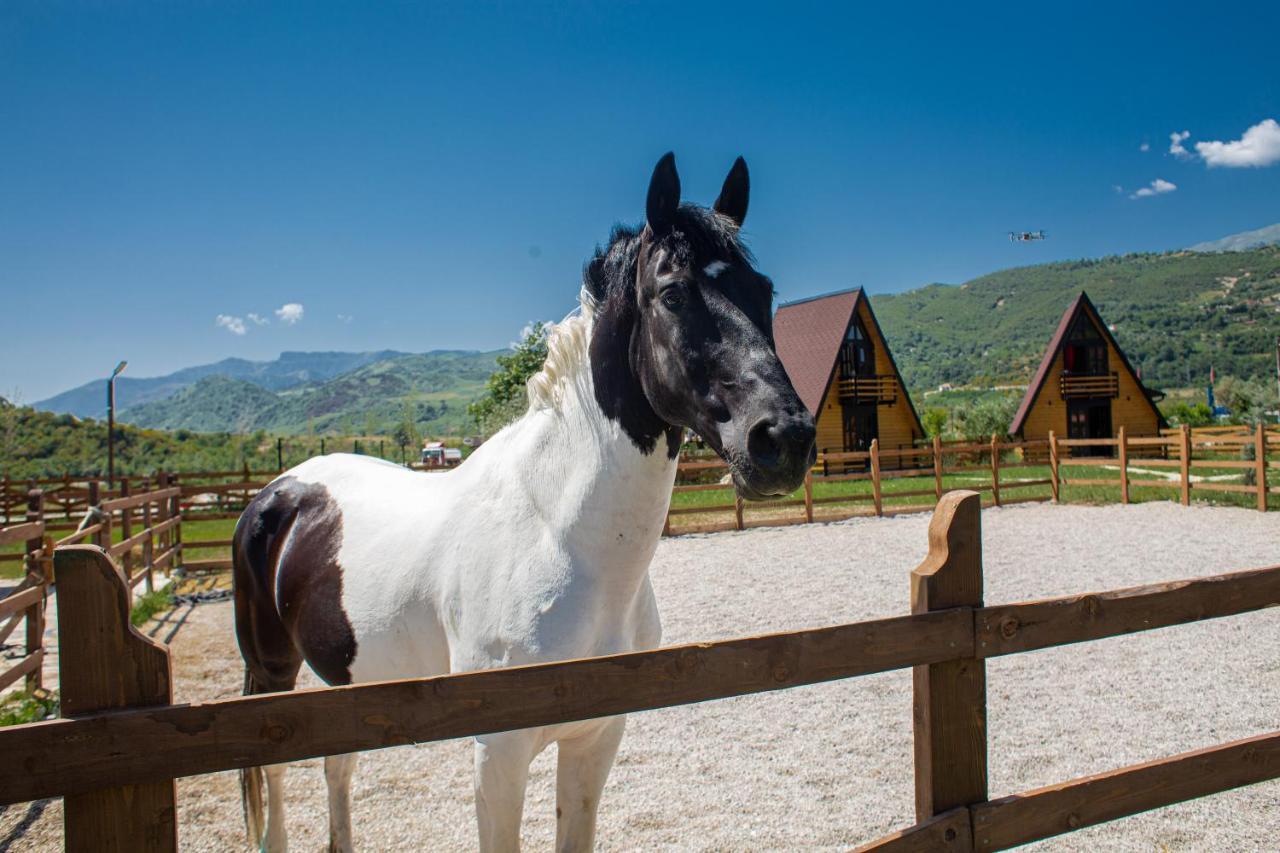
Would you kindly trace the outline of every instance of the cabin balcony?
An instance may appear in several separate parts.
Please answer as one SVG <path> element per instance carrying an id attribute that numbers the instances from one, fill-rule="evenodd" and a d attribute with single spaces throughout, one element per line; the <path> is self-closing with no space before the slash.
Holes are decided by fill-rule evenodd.
<path id="1" fill-rule="evenodd" d="M 1116 372 L 1098 375 L 1075 375 L 1064 372 L 1061 376 L 1060 383 L 1061 395 L 1063 399 L 1100 398 L 1110 398 L 1114 399 L 1118 397 L 1118 376 Z"/>
<path id="2" fill-rule="evenodd" d="M 861 403 L 892 404 L 897 400 L 897 381 L 893 375 L 871 375 L 840 378 L 837 385 L 837 392 L 840 400 Z"/>

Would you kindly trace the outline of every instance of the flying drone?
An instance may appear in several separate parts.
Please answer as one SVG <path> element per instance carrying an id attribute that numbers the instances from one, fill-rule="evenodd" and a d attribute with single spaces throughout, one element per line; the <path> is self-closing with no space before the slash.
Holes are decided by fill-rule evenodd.
<path id="1" fill-rule="evenodd" d="M 1007 232 L 1011 242 L 1031 242 L 1046 239 L 1047 235 L 1044 230 L 1039 230 L 1035 231 L 1013 232 Z"/>

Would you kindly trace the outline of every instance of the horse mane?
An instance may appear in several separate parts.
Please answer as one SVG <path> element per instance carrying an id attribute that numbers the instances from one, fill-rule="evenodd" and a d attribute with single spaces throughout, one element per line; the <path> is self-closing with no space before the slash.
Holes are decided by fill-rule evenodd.
<path id="1" fill-rule="evenodd" d="M 563 388 L 589 361 L 590 333 L 598 308 L 609 299 L 626 297 L 633 290 L 643 228 L 618 224 L 613 227 L 607 246 L 597 246 L 593 255 L 584 268 L 578 308 L 559 323 L 550 325 L 547 335 L 547 355 L 542 368 L 527 381 L 529 411 L 558 407 L 563 399 Z M 661 239 L 661 245 L 683 266 L 723 259 L 754 265 L 754 258 L 740 240 L 738 225 L 730 218 L 707 208 L 687 203 L 678 206 L 673 230 Z"/>

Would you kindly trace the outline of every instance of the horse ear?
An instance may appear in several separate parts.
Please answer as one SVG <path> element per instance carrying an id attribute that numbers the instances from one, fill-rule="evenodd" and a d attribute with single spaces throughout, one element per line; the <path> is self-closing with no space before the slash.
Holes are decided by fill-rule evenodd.
<path id="1" fill-rule="evenodd" d="M 654 234 L 664 234 L 672 228 L 679 203 L 681 190 L 679 177 L 676 171 L 674 153 L 668 152 L 658 161 L 653 172 L 648 190 L 646 213 L 647 225 Z"/>
<path id="2" fill-rule="evenodd" d="M 714 204 L 714 210 L 732 219 L 738 226 L 742 225 L 748 208 L 749 194 L 749 175 L 746 163 L 742 157 L 738 157 L 725 180 L 720 194 Z"/>

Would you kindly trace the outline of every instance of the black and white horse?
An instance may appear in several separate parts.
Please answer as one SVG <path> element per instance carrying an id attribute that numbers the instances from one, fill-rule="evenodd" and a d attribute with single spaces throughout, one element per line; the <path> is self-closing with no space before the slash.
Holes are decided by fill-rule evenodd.
<path id="1" fill-rule="evenodd" d="M 672 154 L 662 157 L 652 174 L 643 229 L 618 228 L 585 267 L 580 312 L 553 327 L 545 366 L 528 384 L 529 410 L 450 473 L 427 476 L 362 456 L 332 455 L 312 459 L 281 475 L 252 501 L 237 526 L 234 539 L 235 619 L 249 694 L 290 690 L 304 661 L 329 685 L 449 673 L 649 649 L 660 642 L 660 620 L 647 570 L 664 526 L 683 429 L 695 430 L 728 461 L 738 493 L 755 500 L 792 492 L 813 460 L 815 427 L 776 356 L 771 327 L 773 287 L 738 239 L 748 202 L 748 172 L 741 158 L 734 165 L 712 210 L 680 202 L 680 185 Z M 624 718 L 616 717 L 482 736 L 475 747 L 475 786 L 481 850 L 516 851 L 529 764 L 548 744 L 557 743 L 557 849 L 591 850 L 599 800 L 623 732 Z M 243 772 L 243 788 L 250 836 L 272 851 L 286 848 L 283 765 L 265 768 L 268 817 L 263 828 L 261 768 Z M 331 850 L 352 849 L 348 791 L 356 755 L 327 757 Z"/>

